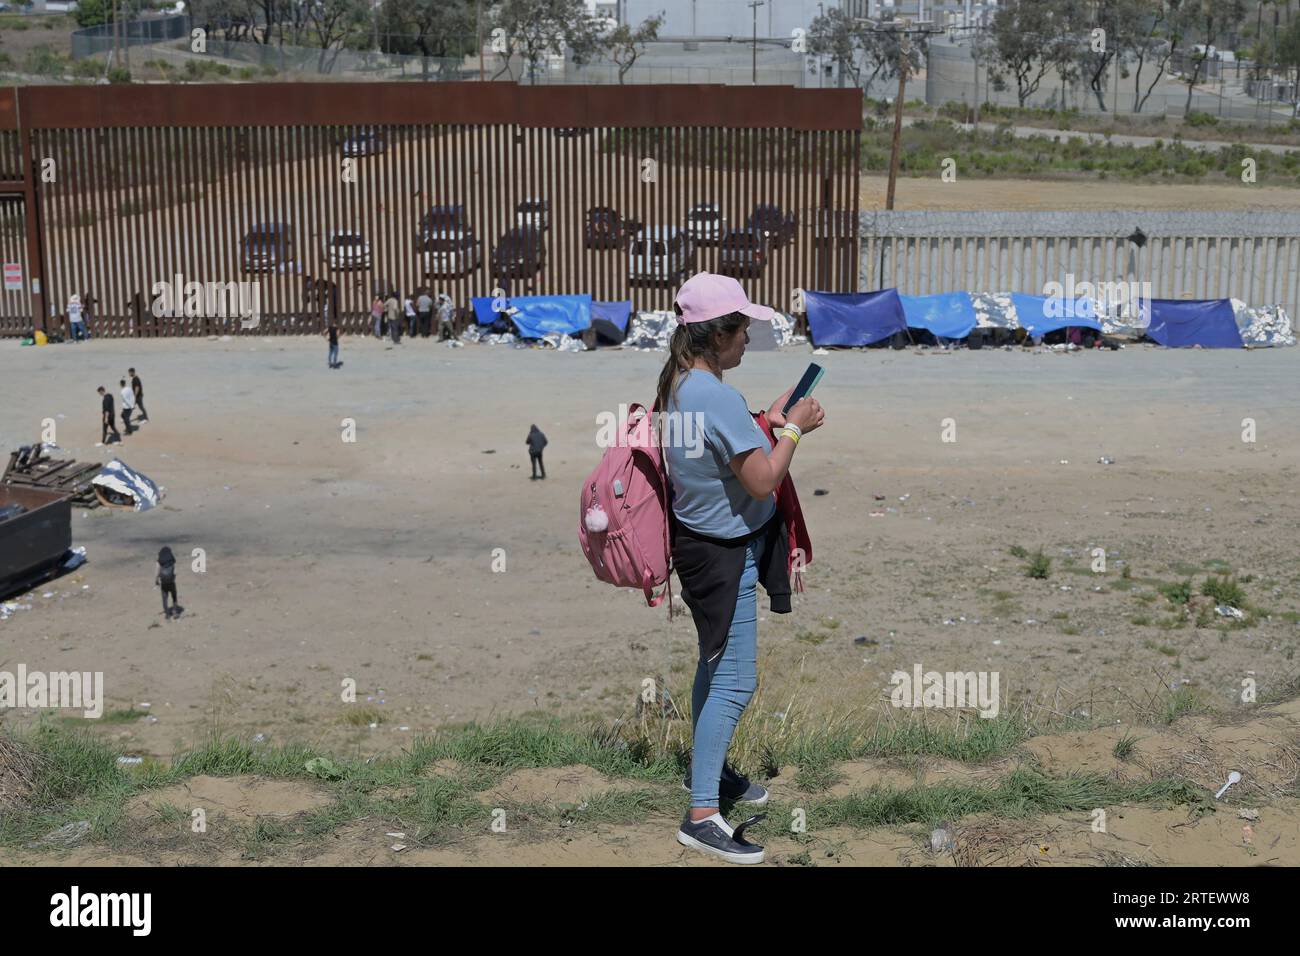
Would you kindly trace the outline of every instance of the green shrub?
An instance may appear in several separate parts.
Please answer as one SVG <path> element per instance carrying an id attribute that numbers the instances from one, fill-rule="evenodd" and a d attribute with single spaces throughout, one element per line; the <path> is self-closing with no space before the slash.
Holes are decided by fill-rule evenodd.
<path id="1" fill-rule="evenodd" d="M 1184 118 L 1184 124 L 1193 127 L 1210 127 L 1217 126 L 1219 122 L 1218 117 L 1205 112 L 1193 111 L 1189 111 Z"/>
<path id="2" fill-rule="evenodd" d="M 1026 569 L 1026 576 L 1036 579 L 1046 579 L 1050 576 L 1051 568 L 1051 558 L 1048 557 L 1040 550 L 1030 556 L 1030 562 Z"/>
<path id="3" fill-rule="evenodd" d="M 1212 598 L 1219 605 L 1224 605 L 1236 608 L 1244 608 L 1246 601 L 1246 595 L 1237 582 L 1235 576 L 1210 577 L 1202 584 L 1201 593 Z"/>
<path id="4" fill-rule="evenodd" d="M 1173 584 L 1165 584 L 1158 586 L 1158 590 L 1172 603 L 1176 605 L 1187 605 L 1192 595 L 1192 582 L 1190 578 Z"/>

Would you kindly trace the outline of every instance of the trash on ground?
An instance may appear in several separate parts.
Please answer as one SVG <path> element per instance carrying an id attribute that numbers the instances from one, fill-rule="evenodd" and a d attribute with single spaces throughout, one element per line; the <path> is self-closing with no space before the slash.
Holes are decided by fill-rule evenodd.
<path id="1" fill-rule="evenodd" d="M 1226 783 L 1216 792 L 1215 797 L 1216 800 L 1220 799 L 1229 788 L 1240 781 L 1242 777 L 1241 773 L 1235 770 L 1230 772 Z"/>

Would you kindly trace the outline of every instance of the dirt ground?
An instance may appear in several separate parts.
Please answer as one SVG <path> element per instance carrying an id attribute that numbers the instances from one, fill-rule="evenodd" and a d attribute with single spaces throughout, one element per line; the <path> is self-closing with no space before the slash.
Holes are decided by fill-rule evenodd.
<path id="1" fill-rule="evenodd" d="M 73 539 L 89 556 L 83 567 L 22 597 L 0 628 L 0 669 L 104 671 L 107 712 L 135 708 L 152 716 L 96 727 L 122 754 L 167 757 L 214 729 L 243 738 L 307 742 L 348 754 L 397 753 L 417 735 L 451 723 L 526 712 L 612 717 L 630 710 L 644 676 L 660 676 L 684 696 L 694 660 L 694 627 L 594 579 L 576 544 L 577 490 L 597 461 L 596 414 L 649 398 L 664 355 L 623 350 L 581 354 L 344 339 L 341 370 L 327 370 L 323 339 L 106 341 L 35 348 L 0 342 L 0 446 L 32 442 L 51 418 L 62 450 L 79 459 L 120 458 L 167 488 L 164 504 L 149 512 L 74 509 Z M 1225 714 L 1241 713 L 1242 680 L 1252 678 L 1262 699 L 1295 679 L 1300 636 L 1295 514 L 1300 438 L 1294 394 L 1300 351 L 1167 351 L 1138 345 L 1116 353 L 875 351 L 829 353 L 820 394 L 828 424 L 801 444 L 793 469 L 814 545 L 807 589 L 788 616 L 771 615 L 760 595 L 761 707 L 887 713 L 893 671 L 998 671 L 1004 711 L 1128 720 L 1158 707 L 1170 688 L 1190 687 Z M 1240 574 L 1256 615 L 1251 627 L 1228 630 L 1196 594 L 1207 627 L 1181 620 L 1154 587 L 1228 566 Z M 119 447 L 99 448 L 97 384 L 115 387 L 129 365 L 141 373 L 151 420 Z M 728 378 L 758 408 L 796 381 L 810 356 L 801 348 L 750 355 Z M 182 620 L 164 621 L 152 575 L 161 544 L 177 552 Z M 524 438 L 532 422 L 548 433 L 547 481 L 530 481 Z M 1048 579 L 1027 578 L 1016 544 L 1054 559 Z M 348 720 L 358 705 L 376 712 L 375 728 Z M 356 679 L 359 704 L 342 703 L 344 679 Z M 1107 573 L 1091 572 L 1092 549 L 1105 548 Z M 194 548 L 204 549 L 206 570 L 190 570 Z M 342 441 L 344 419 L 355 420 L 356 442 Z M 1243 442 L 1243 419 L 1254 419 L 1255 442 Z M 37 715 L 22 710 L 8 720 L 28 726 Z M 494 549 L 503 549 L 505 570 L 493 572 Z M 941 440 L 949 418 L 957 441 Z"/>

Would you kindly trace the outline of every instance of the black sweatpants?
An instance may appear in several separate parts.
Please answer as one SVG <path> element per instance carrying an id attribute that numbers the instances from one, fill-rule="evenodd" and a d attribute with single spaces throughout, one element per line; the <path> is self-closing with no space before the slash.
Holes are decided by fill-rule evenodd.
<path id="1" fill-rule="evenodd" d="M 540 467 L 540 476 L 543 480 L 546 477 L 542 454 L 540 451 L 535 453 L 530 451 L 530 458 L 532 466 L 532 475 L 534 478 L 538 477 L 538 470 Z"/>
<path id="2" fill-rule="evenodd" d="M 105 414 L 102 426 L 102 432 L 101 443 L 108 444 L 110 433 L 114 440 L 120 441 L 121 437 L 111 419 Z"/>
<path id="3" fill-rule="evenodd" d="M 163 609 L 166 616 L 170 617 L 174 608 L 178 605 L 177 591 L 175 581 L 162 582 L 160 586 L 161 589 Z M 169 593 L 172 601 L 172 609 L 169 609 L 167 600 Z"/>

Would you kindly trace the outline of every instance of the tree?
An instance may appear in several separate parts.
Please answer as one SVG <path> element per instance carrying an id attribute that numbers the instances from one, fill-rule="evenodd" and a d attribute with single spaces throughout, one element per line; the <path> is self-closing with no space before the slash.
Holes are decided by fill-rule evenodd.
<path id="1" fill-rule="evenodd" d="M 548 54 L 562 55 L 567 47 L 574 63 L 580 66 L 591 60 L 599 51 L 601 45 L 597 25 L 588 14 L 583 0 L 503 0 L 492 14 L 493 31 L 500 30 L 506 44 L 506 64 L 500 72 L 510 75 L 510 58 L 519 54 L 527 66 L 529 77 L 535 81 L 538 63 Z"/>
<path id="2" fill-rule="evenodd" d="M 841 84 L 845 75 L 869 97 L 872 85 L 878 79 L 888 80 L 897 77 L 902 55 L 899 35 L 888 29 L 875 29 L 850 17 L 837 7 L 813 19 L 807 32 L 808 52 L 820 56 L 828 56 L 838 64 Z M 926 46 L 925 37 L 915 37 L 909 57 L 909 73 L 917 72 L 924 61 Z"/>
<path id="3" fill-rule="evenodd" d="M 370 23 L 370 13 L 367 0 L 318 0 L 310 5 L 307 16 L 310 32 L 321 51 L 318 58 L 318 72 L 328 72 L 327 62 L 331 68 L 345 41 L 352 35 L 368 28 Z M 332 48 L 334 56 L 327 56 Z"/>
<path id="4" fill-rule="evenodd" d="M 1139 19 L 1142 24 L 1130 45 L 1136 64 L 1134 74 L 1134 98 L 1133 113 L 1140 113 L 1155 87 L 1167 72 L 1169 63 L 1181 39 L 1186 26 L 1186 15 L 1179 5 L 1168 0 L 1139 0 Z M 1142 87 L 1142 73 L 1149 60 L 1153 61 L 1157 71 L 1143 93 Z"/>
<path id="5" fill-rule="evenodd" d="M 386 0 L 379 14 L 379 29 L 385 40 L 383 46 L 385 52 L 403 54 L 420 54 L 422 58 L 422 75 L 427 79 L 435 57 L 438 73 L 447 58 L 462 58 L 474 50 L 475 10 L 471 0 Z"/>
<path id="6" fill-rule="evenodd" d="M 247 40 L 254 35 L 257 22 L 254 10 L 249 0 L 190 0 L 186 5 L 193 27 L 202 27 L 211 34 L 219 30 L 227 42 Z"/>
<path id="7" fill-rule="evenodd" d="M 1023 109 L 1030 97 L 1038 90 L 1042 80 L 1050 69 L 1056 68 L 1064 80 L 1076 69 L 1077 38 L 1070 34 L 1075 7 L 1071 0 L 1008 0 L 997 8 L 990 26 L 989 71 L 996 88 L 1005 88 L 1008 72 L 1015 78 L 1018 102 Z"/>
<path id="8" fill-rule="evenodd" d="M 1093 0 L 1084 12 L 1081 24 L 1081 70 L 1101 110 L 1107 110 L 1105 98 L 1108 75 L 1111 69 L 1119 70 L 1121 76 L 1128 75 L 1123 66 L 1123 54 L 1132 55 L 1140 40 L 1152 4 L 1151 0 Z M 1112 108 L 1118 109 L 1118 102 Z M 1099 29 L 1102 34 L 1094 34 Z"/>
<path id="9" fill-rule="evenodd" d="M 624 23 L 620 25 L 603 39 L 603 46 L 609 57 L 618 66 L 618 81 L 622 85 L 625 75 L 629 72 L 647 44 L 657 39 L 659 30 L 667 18 L 662 10 L 659 14 L 646 18 L 634 30 Z"/>
<path id="10" fill-rule="evenodd" d="M 1195 10 L 1196 0 L 1183 0 L 1181 6 L 1196 29 L 1202 41 L 1202 49 L 1199 53 L 1192 49 L 1188 54 L 1193 65 L 1191 76 L 1185 78 L 1188 88 L 1185 117 L 1191 110 L 1194 88 L 1199 79 L 1206 61 L 1211 55 L 1211 48 L 1222 36 L 1236 28 L 1245 16 L 1245 0 L 1202 0 L 1199 11 Z"/>
<path id="11" fill-rule="evenodd" d="M 1277 42 L 1276 63 L 1286 68 L 1289 78 L 1292 70 L 1296 71 L 1297 79 L 1300 79 L 1300 19 L 1290 21 L 1285 32 L 1280 35 Z M 1291 100 L 1293 116 L 1300 112 L 1300 82 L 1289 84 L 1292 91 Z"/>

